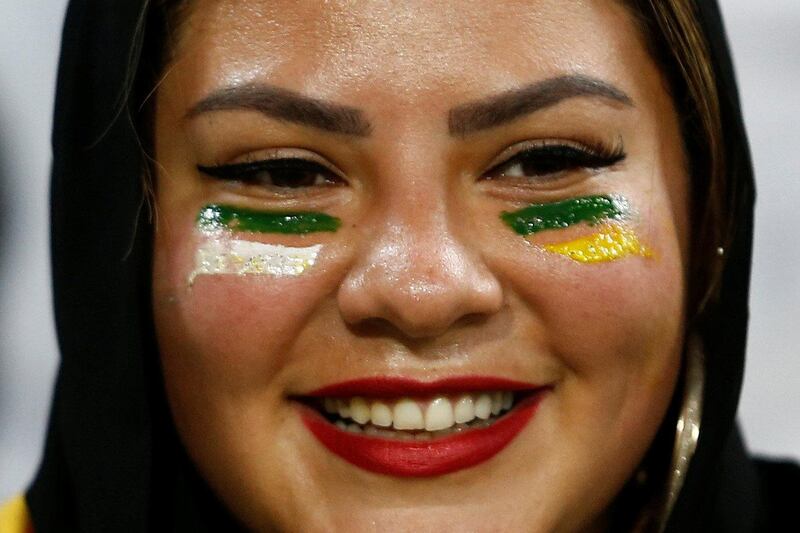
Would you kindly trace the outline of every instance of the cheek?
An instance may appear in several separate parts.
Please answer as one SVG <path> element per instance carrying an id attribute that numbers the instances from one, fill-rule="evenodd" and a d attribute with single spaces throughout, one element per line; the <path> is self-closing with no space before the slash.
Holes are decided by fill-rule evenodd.
<path id="1" fill-rule="evenodd" d="M 651 366 L 658 366 L 664 354 L 672 352 L 682 323 L 683 291 L 680 263 L 672 263 L 663 254 L 650 259 L 634 258 L 605 265 L 585 265 L 565 264 L 557 266 L 551 283 L 533 293 L 526 291 L 531 301 L 536 301 L 537 317 L 544 322 L 549 342 L 575 372 L 588 378 L 595 375 L 607 375 L 635 368 L 642 370 Z"/>
<path id="2" fill-rule="evenodd" d="M 583 263 L 552 253 L 517 236 L 507 236 L 504 252 L 496 268 L 504 273 L 508 283 L 530 311 L 526 319 L 536 338 L 542 339 L 540 349 L 566 367 L 568 373 L 560 387 L 559 427 L 586 435 L 591 432 L 597 446 L 615 446 L 614 442 L 636 442 L 644 449 L 661 420 L 673 393 L 679 367 L 683 340 L 684 270 L 679 232 L 668 217 L 659 217 L 650 212 L 652 223 L 638 224 L 633 228 L 651 252 L 649 257 L 629 256 L 610 262 L 591 264 Z"/>
<path id="3" fill-rule="evenodd" d="M 189 281 L 198 268 L 196 256 L 198 250 L 206 248 L 207 240 L 190 226 L 174 231 L 162 231 L 156 236 L 153 273 L 155 316 L 165 373 L 175 376 L 176 386 L 185 383 L 188 388 L 200 386 L 232 393 L 255 391 L 274 383 L 275 377 L 283 366 L 292 341 L 304 326 L 321 298 L 330 291 L 329 267 L 331 260 L 323 245 L 315 265 L 298 275 L 244 274 L 202 274 Z"/>
<path id="4" fill-rule="evenodd" d="M 653 259 L 632 258 L 604 265 L 581 265 L 559 258 L 546 258 L 546 263 L 556 263 L 536 282 L 536 275 L 517 280 L 518 291 L 532 309 L 533 320 L 543 332 L 548 352 L 554 355 L 570 369 L 574 379 L 615 405 L 616 410 L 634 394 L 659 394 L 658 389 L 666 388 L 667 396 L 671 393 L 670 384 L 677 364 L 682 338 L 683 299 L 682 270 L 679 262 L 671 261 L 663 250 Z M 528 272 L 536 272 L 542 268 L 540 264 Z"/>
<path id="5" fill-rule="evenodd" d="M 549 349 L 582 379 L 591 380 L 601 377 L 607 380 L 636 372 L 628 381 L 634 383 L 650 377 L 641 373 L 659 369 L 672 360 L 681 340 L 685 288 L 681 216 L 674 216 L 662 193 L 642 194 L 638 189 L 618 199 L 621 221 L 582 222 L 563 229 L 551 229 L 521 237 L 510 231 L 505 231 L 500 269 L 504 273 L 513 289 L 525 302 Z M 647 206 L 641 212 L 636 206 Z"/>

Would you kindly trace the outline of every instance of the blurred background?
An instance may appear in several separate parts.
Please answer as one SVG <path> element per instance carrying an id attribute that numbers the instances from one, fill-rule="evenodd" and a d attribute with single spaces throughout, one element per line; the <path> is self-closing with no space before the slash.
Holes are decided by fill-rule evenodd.
<path id="1" fill-rule="evenodd" d="M 48 245 L 48 184 L 51 155 L 49 142 L 60 34 L 66 0 L 0 0 L 0 225 L 0 502 L 26 487 L 40 460 L 57 358 L 51 303 Z M 793 0 L 754 2 L 750 0 L 721 0 L 736 64 L 759 186 L 747 371 L 739 417 L 749 446 L 756 452 L 800 458 L 800 249 L 791 230 L 800 226 L 800 101 L 795 93 L 800 81 L 800 2 Z"/>

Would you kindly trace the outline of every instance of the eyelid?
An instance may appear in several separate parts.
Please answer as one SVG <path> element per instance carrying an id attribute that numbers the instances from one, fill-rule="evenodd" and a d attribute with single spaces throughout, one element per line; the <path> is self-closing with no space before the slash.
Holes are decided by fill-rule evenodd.
<path id="1" fill-rule="evenodd" d="M 320 174 L 329 175 L 337 180 L 341 179 L 327 168 L 314 161 L 301 158 L 269 158 L 247 162 L 208 166 L 198 165 L 197 167 L 200 172 L 214 178 L 232 181 L 247 181 L 249 177 L 259 172 L 290 169 L 303 170 Z"/>
<path id="2" fill-rule="evenodd" d="M 276 160 L 291 159 L 295 159 L 304 160 L 312 164 L 317 164 L 341 180 L 347 181 L 343 172 L 328 159 L 310 150 L 298 148 L 274 148 L 256 151 L 252 151 L 245 155 L 238 157 L 227 163 L 215 163 L 204 167 L 209 168 L 224 168 L 239 165 L 263 163 Z M 198 167 L 205 165 L 198 165 Z"/>
<path id="3" fill-rule="evenodd" d="M 524 141 L 513 145 L 505 149 L 492 160 L 485 168 L 484 174 L 510 162 L 514 158 L 529 150 L 540 148 L 541 149 L 549 147 L 565 146 L 591 154 L 601 154 L 604 152 L 619 152 L 625 154 L 621 138 L 612 144 L 597 140 L 590 141 L 589 143 L 568 139 L 562 139 L 554 138 L 552 139 L 544 139 Z"/>

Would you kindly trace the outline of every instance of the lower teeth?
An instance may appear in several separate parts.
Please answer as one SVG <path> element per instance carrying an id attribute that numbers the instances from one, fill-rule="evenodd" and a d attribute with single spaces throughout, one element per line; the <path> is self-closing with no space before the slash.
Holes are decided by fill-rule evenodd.
<path id="1" fill-rule="evenodd" d="M 364 426 L 353 423 L 347 423 L 340 419 L 334 423 L 340 429 L 353 433 L 399 440 L 428 440 L 458 433 L 468 429 L 483 428 L 488 427 L 499 417 L 493 416 L 485 420 L 477 419 L 465 424 L 457 424 L 447 429 L 436 431 L 427 431 L 421 430 L 417 432 L 389 429 L 375 426 L 371 424 Z"/>

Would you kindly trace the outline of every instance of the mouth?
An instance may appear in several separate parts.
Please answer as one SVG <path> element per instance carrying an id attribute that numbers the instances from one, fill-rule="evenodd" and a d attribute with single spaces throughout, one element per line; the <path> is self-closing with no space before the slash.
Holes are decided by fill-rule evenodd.
<path id="1" fill-rule="evenodd" d="M 532 418 L 542 398 L 551 388 L 498 378 L 465 377 L 429 382 L 392 378 L 368 378 L 331 385 L 297 398 L 302 421 L 311 434 L 329 451 L 355 466 L 371 472 L 399 477 L 422 477 L 442 475 L 477 465 L 491 458 L 511 443 Z"/>

